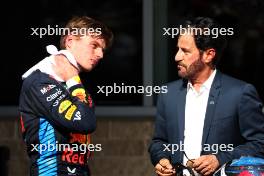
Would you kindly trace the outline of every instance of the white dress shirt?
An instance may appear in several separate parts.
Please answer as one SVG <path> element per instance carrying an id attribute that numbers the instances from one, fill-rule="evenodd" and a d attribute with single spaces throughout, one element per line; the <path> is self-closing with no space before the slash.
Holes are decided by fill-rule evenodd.
<path id="1" fill-rule="evenodd" d="M 188 82 L 187 89 L 186 99 L 185 112 L 185 120 L 184 141 L 184 150 L 186 154 L 189 159 L 195 159 L 199 157 L 202 147 L 201 145 L 202 139 L 204 122 L 209 94 L 211 86 L 215 76 L 216 72 L 216 70 L 214 70 L 212 74 L 210 76 L 201 86 L 199 92 L 196 91 L 190 82 Z M 184 162 L 185 165 L 188 160 L 184 155 L 183 164 Z"/>

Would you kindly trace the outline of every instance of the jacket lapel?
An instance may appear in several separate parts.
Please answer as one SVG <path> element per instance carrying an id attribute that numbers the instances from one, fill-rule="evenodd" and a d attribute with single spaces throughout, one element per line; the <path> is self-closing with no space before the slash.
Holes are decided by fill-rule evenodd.
<path id="1" fill-rule="evenodd" d="M 212 121 L 214 117 L 214 114 L 215 108 L 217 104 L 217 100 L 220 93 L 221 81 L 221 74 L 218 70 L 217 72 L 212 85 L 210 91 L 208 99 L 206 113 L 205 117 L 203 130 L 202 145 L 205 144 L 206 141 L 209 133 Z"/>
<path id="2" fill-rule="evenodd" d="M 178 115 L 177 113 L 178 119 L 177 117 L 178 121 L 178 123 L 179 127 L 178 125 L 180 139 L 183 143 L 184 139 L 184 135 L 185 121 L 185 106 L 186 102 L 187 86 L 187 81 L 183 80 L 183 83 L 179 90 L 179 93 L 177 98 L 179 101 L 177 103 L 177 109 Z M 183 160 L 183 153 L 181 152 L 180 160 Z"/>

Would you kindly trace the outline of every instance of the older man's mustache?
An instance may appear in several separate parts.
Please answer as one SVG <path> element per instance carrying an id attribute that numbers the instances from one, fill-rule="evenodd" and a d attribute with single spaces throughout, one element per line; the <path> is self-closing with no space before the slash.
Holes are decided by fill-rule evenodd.
<path id="1" fill-rule="evenodd" d="M 180 60 L 176 60 L 176 64 L 180 64 L 178 63 L 180 62 L 184 59 Z"/>
<path id="2" fill-rule="evenodd" d="M 180 62 L 183 60 L 179 60 L 175 62 L 177 63 L 176 64 L 180 66 L 186 67 L 188 66 L 183 63 Z"/>

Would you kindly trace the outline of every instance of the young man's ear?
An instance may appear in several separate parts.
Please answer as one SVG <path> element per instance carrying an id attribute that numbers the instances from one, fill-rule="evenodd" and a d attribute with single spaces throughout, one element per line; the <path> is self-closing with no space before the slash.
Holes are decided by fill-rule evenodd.
<path id="1" fill-rule="evenodd" d="M 73 41 L 73 40 L 75 36 L 71 35 L 67 35 L 69 36 L 66 36 L 65 43 L 65 47 L 67 48 L 71 48 Z"/>
<path id="2" fill-rule="evenodd" d="M 216 55 L 216 53 L 215 49 L 211 48 L 209 50 L 208 48 L 205 52 L 204 50 L 204 58 L 203 59 L 205 63 L 209 63 L 212 62 Z"/>

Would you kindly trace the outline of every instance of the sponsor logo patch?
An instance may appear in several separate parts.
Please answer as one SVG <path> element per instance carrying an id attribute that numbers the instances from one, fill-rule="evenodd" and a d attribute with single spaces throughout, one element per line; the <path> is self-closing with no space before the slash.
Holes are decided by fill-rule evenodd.
<path id="1" fill-rule="evenodd" d="M 84 154 L 82 154 L 74 153 L 73 150 L 67 148 L 63 153 L 62 156 L 62 161 L 65 161 L 69 163 L 75 164 L 79 164 L 83 165 L 84 163 Z"/>
<path id="2" fill-rule="evenodd" d="M 88 140 L 88 135 L 76 133 L 71 133 L 70 136 L 71 136 L 70 143 L 74 143 L 87 144 Z"/>
<path id="3" fill-rule="evenodd" d="M 80 84 L 81 82 L 80 77 L 78 76 L 74 76 L 72 79 L 78 83 Z"/>
<path id="4" fill-rule="evenodd" d="M 63 113 L 67 108 L 68 110 L 68 108 L 72 103 L 72 102 L 68 100 L 64 100 L 64 101 L 60 103 L 59 108 L 59 113 Z"/>
<path id="5" fill-rule="evenodd" d="M 77 111 L 75 114 L 75 116 L 73 120 L 73 121 L 77 120 L 81 120 L 81 115 L 80 111 Z"/>
<path id="6" fill-rule="evenodd" d="M 53 104 L 54 108 L 55 107 L 59 104 L 60 100 L 61 100 L 65 97 L 67 96 L 64 94 L 63 94 L 59 96 Z"/>
<path id="7" fill-rule="evenodd" d="M 74 112 L 77 108 L 75 105 L 72 105 L 67 111 L 65 115 L 65 117 L 67 120 L 71 120 Z"/>
<path id="8" fill-rule="evenodd" d="M 46 98 L 47 102 L 49 102 L 55 99 L 60 95 L 62 94 L 62 93 L 61 89 L 56 89 L 56 92 L 50 95 Z"/>
<path id="9" fill-rule="evenodd" d="M 86 99 L 85 89 L 81 88 L 79 88 L 75 89 L 72 93 L 72 96 L 76 96 L 83 102 L 87 102 Z"/>
<path id="10" fill-rule="evenodd" d="M 48 85 L 42 88 L 41 89 L 40 91 L 43 95 L 52 89 L 56 87 L 56 85 L 51 84 L 49 85 Z"/>
<path id="11" fill-rule="evenodd" d="M 67 167 L 68 173 L 68 175 L 77 175 L 75 174 L 76 172 L 76 168 L 71 169 L 70 167 Z"/>

